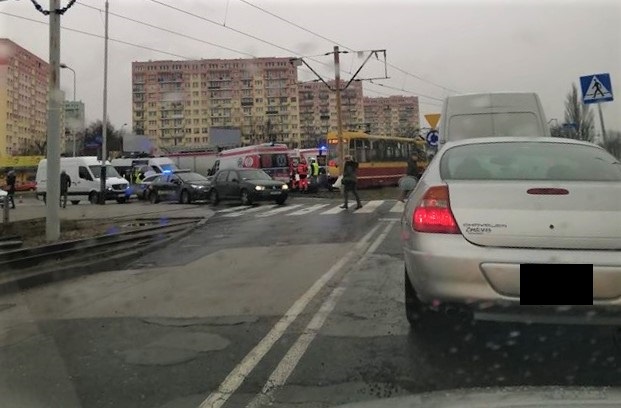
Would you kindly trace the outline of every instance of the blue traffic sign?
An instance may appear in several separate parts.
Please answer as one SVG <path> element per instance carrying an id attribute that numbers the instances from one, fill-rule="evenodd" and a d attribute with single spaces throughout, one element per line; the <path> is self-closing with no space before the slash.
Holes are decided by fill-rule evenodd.
<path id="1" fill-rule="evenodd" d="M 586 104 L 614 101 L 612 90 L 610 75 L 606 73 L 590 75 L 580 77 L 580 82 L 581 86 L 583 103 Z"/>
<path id="2" fill-rule="evenodd" d="M 436 130 L 432 130 L 427 133 L 426 138 L 427 144 L 430 146 L 437 146 L 438 144 L 439 138 L 439 134 Z"/>

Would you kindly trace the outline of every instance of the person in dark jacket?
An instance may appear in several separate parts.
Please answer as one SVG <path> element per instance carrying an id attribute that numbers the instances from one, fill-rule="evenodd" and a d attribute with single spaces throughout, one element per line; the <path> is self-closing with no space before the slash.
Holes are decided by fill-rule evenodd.
<path id="1" fill-rule="evenodd" d="M 71 184 L 71 180 L 69 175 L 67 174 L 65 170 L 62 170 L 60 177 L 60 182 L 61 204 L 62 208 L 66 208 L 67 201 L 68 195 L 68 190 Z"/>
<path id="2" fill-rule="evenodd" d="M 358 163 L 354 160 L 352 156 L 346 156 L 343 170 L 343 174 L 342 183 L 343 186 L 344 204 L 340 207 L 346 209 L 348 208 L 348 195 L 351 190 L 357 202 L 357 209 L 363 208 L 357 191 L 357 175 Z"/>
<path id="3" fill-rule="evenodd" d="M 408 196 L 411 191 L 411 186 L 416 183 L 412 178 L 417 181 L 420 176 L 418 166 L 418 156 L 416 153 L 412 153 L 411 157 L 408 159 L 407 166 L 406 175 L 400 180 L 399 185 L 401 193 L 398 199 L 399 201 L 404 202 L 406 197 Z"/>
<path id="4" fill-rule="evenodd" d="M 16 182 L 16 175 L 14 170 L 10 170 L 8 173 L 7 177 L 8 195 L 9 202 L 11 203 L 11 208 L 15 209 L 14 194 L 15 196 L 16 186 L 15 188 Z"/>

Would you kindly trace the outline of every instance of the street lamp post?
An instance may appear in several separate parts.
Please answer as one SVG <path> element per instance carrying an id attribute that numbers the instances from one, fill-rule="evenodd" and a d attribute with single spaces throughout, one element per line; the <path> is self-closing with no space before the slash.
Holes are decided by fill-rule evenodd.
<path id="1" fill-rule="evenodd" d="M 75 103 L 76 99 L 76 73 L 74 69 L 63 63 L 60 63 L 60 68 L 66 69 L 70 70 L 73 74 L 73 100 Z M 71 130 L 73 142 L 72 154 L 74 158 L 76 155 L 76 130 L 74 125 Z"/>
<path id="2" fill-rule="evenodd" d="M 76 73 L 74 69 L 63 63 L 61 63 L 60 66 L 60 68 L 67 69 L 73 72 L 73 101 L 76 101 Z"/>

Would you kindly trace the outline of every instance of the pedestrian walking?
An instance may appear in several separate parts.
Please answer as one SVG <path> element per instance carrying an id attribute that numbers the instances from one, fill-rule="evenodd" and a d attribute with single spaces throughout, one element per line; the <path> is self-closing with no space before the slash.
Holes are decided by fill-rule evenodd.
<path id="1" fill-rule="evenodd" d="M 356 209 L 363 208 L 357 191 L 357 176 L 358 162 L 355 161 L 352 156 L 349 155 L 345 157 L 345 163 L 343 168 L 343 172 L 342 183 L 343 188 L 344 204 L 340 207 L 346 209 L 348 208 L 348 196 L 349 192 L 352 192 L 356 200 L 357 204 Z"/>
<path id="2" fill-rule="evenodd" d="M 412 153 L 411 157 L 408 159 L 407 166 L 406 175 L 399 180 L 399 187 L 401 191 L 398 201 L 404 202 L 407 197 L 414 187 L 417 182 L 419 177 L 418 162 L 418 154 Z"/>
<path id="3" fill-rule="evenodd" d="M 62 208 L 66 208 L 67 201 L 68 195 L 68 190 L 71 185 L 71 179 L 64 169 L 63 169 L 60 176 L 60 184 L 61 200 L 60 204 Z"/>
<path id="4" fill-rule="evenodd" d="M 8 197 L 9 201 L 11 204 L 11 208 L 14 209 L 16 208 L 15 205 L 14 197 L 16 189 L 15 185 L 16 183 L 16 175 L 14 170 L 10 170 L 7 175 Z"/>

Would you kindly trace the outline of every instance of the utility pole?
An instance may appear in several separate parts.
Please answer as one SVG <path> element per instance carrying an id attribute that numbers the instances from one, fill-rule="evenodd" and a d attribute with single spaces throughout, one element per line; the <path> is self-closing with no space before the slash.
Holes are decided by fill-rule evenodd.
<path id="1" fill-rule="evenodd" d="M 61 14 L 56 11 L 60 9 L 60 0 L 50 0 L 49 27 L 49 83 L 47 129 L 47 166 L 46 221 L 46 241 L 57 241 L 60 237 L 59 203 L 60 199 L 60 175 L 61 103 L 64 98 L 60 88 L 60 20 Z"/>
<path id="2" fill-rule="evenodd" d="M 346 147 L 343 138 L 342 107 L 341 109 L 341 91 L 346 90 L 354 80 L 362 81 L 361 80 L 388 79 L 386 64 L 386 50 L 370 50 L 367 57 L 343 88 L 341 87 L 340 66 L 340 53 L 349 53 L 349 51 L 340 51 L 338 46 L 334 46 L 332 53 L 327 53 L 324 55 L 334 54 L 335 82 L 335 87 L 333 88 L 302 58 L 293 58 L 289 61 L 296 66 L 304 65 L 312 71 L 318 78 L 322 82 L 327 86 L 329 90 L 334 91 L 336 95 L 337 133 L 338 142 L 337 151 L 339 162 L 339 174 L 343 175 L 343 162 L 345 149 Z M 356 79 L 357 76 L 372 56 L 376 56 L 377 59 L 381 53 L 384 59 L 384 71 L 385 75 L 382 77 L 372 78 Z M 357 53 L 361 55 L 363 51 Z"/>
<path id="3" fill-rule="evenodd" d="M 338 46 L 334 46 L 334 58 L 335 80 L 335 89 L 337 121 L 338 156 L 339 170 L 339 174 L 343 176 L 344 164 L 344 152 L 343 129 L 342 119 L 341 98 L 340 68 L 340 55 Z"/>
<path id="4" fill-rule="evenodd" d="M 604 123 L 604 120 L 601 106 L 601 102 L 598 102 L 597 104 L 600 123 L 602 134 L 602 142 L 604 142 L 607 140 L 606 131 Z"/>
<path id="5" fill-rule="evenodd" d="M 108 31 L 109 9 L 109 2 L 106 0 L 105 5 L 105 32 L 104 55 L 104 74 L 103 97 L 103 110 L 102 133 L 101 163 L 100 186 L 99 204 L 103 205 L 105 204 L 106 184 L 106 173 L 107 151 L 107 125 L 108 121 L 107 108 L 107 91 L 108 57 Z"/>

